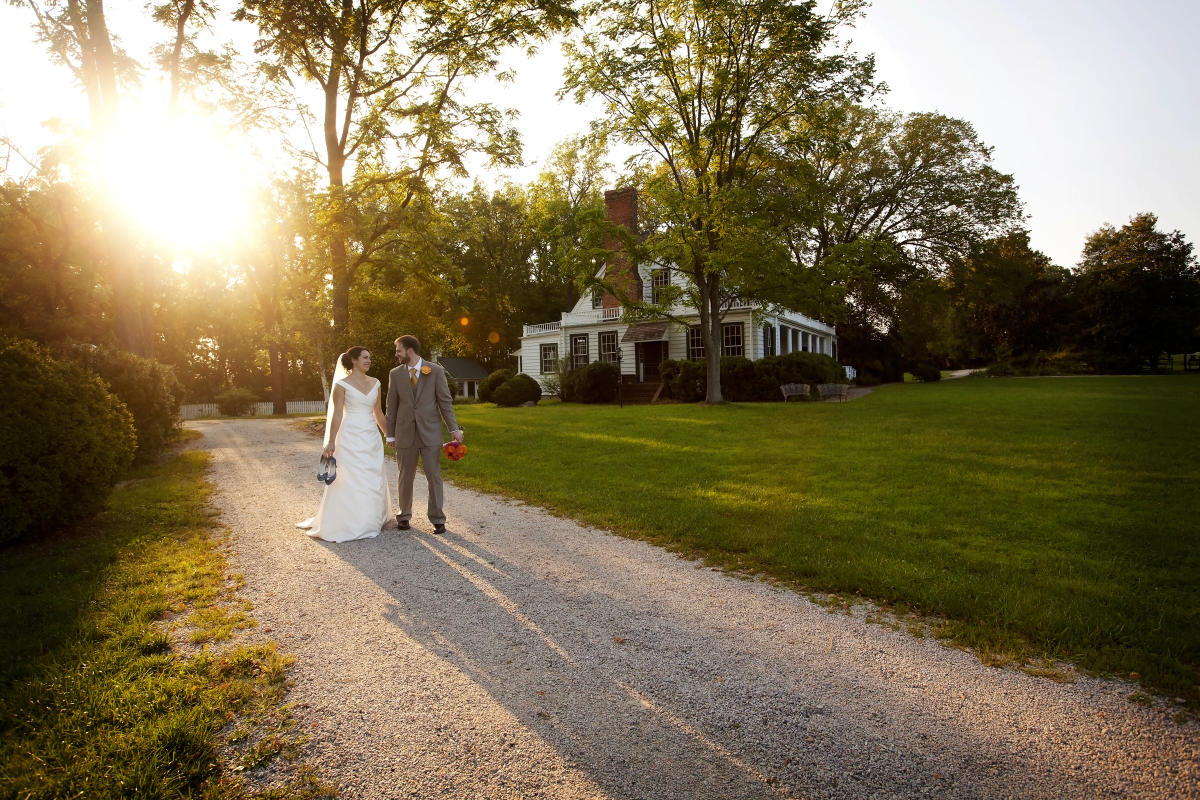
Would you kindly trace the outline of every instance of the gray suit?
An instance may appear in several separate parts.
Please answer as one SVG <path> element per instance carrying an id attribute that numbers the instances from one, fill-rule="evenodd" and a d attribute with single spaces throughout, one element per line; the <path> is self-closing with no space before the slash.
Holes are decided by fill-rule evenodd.
<path id="1" fill-rule="evenodd" d="M 429 495 L 427 512 L 430 522 L 436 525 L 444 524 L 442 479 L 440 473 L 440 462 L 443 419 L 450 432 L 459 431 L 454 413 L 452 399 L 444 369 L 439 365 L 423 360 L 420 369 L 429 371 L 419 373 L 416 386 L 412 386 L 409 368 L 402 364 L 393 369 L 389 374 L 386 408 L 386 437 L 394 438 L 399 470 L 398 490 L 400 506 L 399 520 L 408 521 L 412 515 L 414 478 L 419 454 L 428 485 Z"/>

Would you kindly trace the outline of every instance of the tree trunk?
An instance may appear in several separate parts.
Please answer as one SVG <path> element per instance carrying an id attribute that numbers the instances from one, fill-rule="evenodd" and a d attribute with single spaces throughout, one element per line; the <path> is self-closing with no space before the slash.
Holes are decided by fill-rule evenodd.
<path id="1" fill-rule="evenodd" d="M 118 118 L 119 102 L 114 55 L 105 17 L 103 0 L 87 0 L 82 9 L 78 0 L 68 0 L 68 13 L 81 53 L 81 68 L 88 97 L 93 139 L 99 142 L 112 132 Z M 110 204 L 104 204 L 100 213 L 103 230 L 106 259 L 112 290 L 112 315 L 115 334 L 121 347 L 130 352 L 149 357 L 152 353 L 152 337 L 147 331 L 148 320 L 144 319 L 138 295 L 131 236 L 128 224 Z"/>
<path id="2" fill-rule="evenodd" d="M 194 9 L 194 0 L 187 0 L 184 4 L 176 24 L 176 36 L 169 64 L 170 82 L 170 110 L 173 114 L 177 110 L 180 91 L 180 76 L 182 51 L 185 40 L 185 31 L 187 23 Z"/>
<path id="3" fill-rule="evenodd" d="M 270 366 L 272 377 L 272 389 L 273 413 L 277 415 L 286 415 L 287 411 L 286 404 L 286 375 L 288 366 L 286 346 L 278 342 L 272 342 L 269 347 Z"/>
<path id="4" fill-rule="evenodd" d="M 706 399 L 706 404 L 719 404 L 724 403 L 721 382 L 721 356 L 723 343 L 721 333 L 720 285 L 715 277 L 706 276 L 706 281 L 703 288 L 700 313 L 701 317 L 701 327 L 705 342 L 705 351 L 707 366 Z"/>
<path id="5" fill-rule="evenodd" d="M 93 131 L 102 130 L 104 117 L 104 105 L 101 95 L 95 58 L 88 29 L 79 5 L 79 0 L 68 0 L 67 7 L 71 25 L 80 50 L 82 81 L 86 90 Z"/>
<path id="6" fill-rule="evenodd" d="M 103 107 L 106 124 L 111 125 L 116 119 L 119 107 L 119 99 L 115 71 L 115 60 L 111 40 L 106 23 L 103 0 L 88 0 L 86 19 Z"/>
<path id="7" fill-rule="evenodd" d="M 323 128 L 327 157 L 331 210 L 330 251 L 333 288 L 333 339 L 335 347 L 345 348 L 349 317 L 349 291 L 351 278 L 346 238 L 346 215 L 343 171 L 346 159 L 346 142 L 340 138 L 338 106 L 341 69 L 342 49 L 346 43 L 344 39 L 336 42 L 330 62 L 330 71 L 325 87 L 325 96 Z M 343 16 L 348 18 L 353 11 L 349 0 L 343 0 Z M 347 98 L 347 115 L 355 98 Z"/>

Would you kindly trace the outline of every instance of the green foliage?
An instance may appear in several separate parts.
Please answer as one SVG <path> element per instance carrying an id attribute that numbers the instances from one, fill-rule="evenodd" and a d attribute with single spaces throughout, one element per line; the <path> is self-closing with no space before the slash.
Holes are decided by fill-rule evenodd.
<path id="1" fill-rule="evenodd" d="M 0 187 L 0 335 L 31 340 L 55 348 L 82 341 L 114 342 L 109 294 L 102 278 L 100 248 L 94 211 L 80 187 L 64 182 L 5 181 Z"/>
<path id="2" fill-rule="evenodd" d="M 571 386 L 569 400 L 590 404 L 614 402 L 617 398 L 619 376 L 619 369 L 615 363 L 596 361 L 570 371 L 564 379 L 565 384 L 568 380 Z"/>
<path id="3" fill-rule="evenodd" d="M 1079 292 L 1084 326 L 1079 345 L 1095 352 L 1096 365 L 1104 370 L 1135 370 L 1155 363 L 1160 353 L 1189 352 L 1200 347 L 1200 273 L 1192 246 L 1178 230 L 1168 234 L 1156 230 L 1157 216 L 1146 213 L 1137 215 L 1119 230 L 1107 224 L 1087 239 L 1079 271 Z"/>
<path id="4" fill-rule="evenodd" d="M 756 377 L 756 368 L 754 363 L 742 356 L 723 356 L 720 363 L 722 388 L 724 399 L 735 402 L 741 402 L 760 399 Z M 778 395 L 778 385 L 774 392 Z"/>
<path id="5" fill-rule="evenodd" d="M 941 369 L 936 365 L 925 363 L 920 363 L 913 367 L 911 371 L 914 377 L 918 380 L 924 382 L 933 382 L 941 380 Z"/>
<path id="6" fill-rule="evenodd" d="M 723 357 L 721 383 L 728 400 L 739 402 L 752 401 L 782 401 L 780 386 L 786 383 L 818 384 L 844 382 L 842 367 L 829 356 L 808 352 L 793 352 L 780 356 L 770 356 L 753 362 L 743 357 Z M 670 397 L 685 402 L 694 402 L 703 399 L 707 366 L 705 362 L 666 360 L 659 367 Z"/>
<path id="7" fill-rule="evenodd" d="M 145 463 L 162 452 L 180 423 L 179 410 L 182 387 L 176 379 L 173 369 L 155 361 L 122 351 L 94 348 L 77 348 L 74 355 L 85 367 L 105 380 L 111 390 L 125 405 L 132 415 L 137 437 L 136 463 Z"/>
<path id="8" fill-rule="evenodd" d="M 491 443 L 486 452 L 453 465 L 455 483 L 521 498 L 599 527 L 662 544 L 713 564 L 760 572 L 811 590 L 843 592 L 888 604 L 905 604 L 946 620 L 946 631 L 959 642 L 982 650 L 990 659 L 1063 658 L 1100 672 L 1139 673 L 1147 684 L 1200 705 L 1200 628 L 1194 622 L 1200 598 L 1200 529 L 1195 524 L 1195 497 L 1200 496 L 1200 429 L 1194 423 L 1200 374 L 1155 377 L 946 381 L 938 384 L 893 384 L 851 403 L 664 405 L 617 408 L 550 404 L 529 415 L 502 414 L 486 406 L 464 407 L 459 422 Z M 578 464 L 591 464 L 587 482 L 578 480 Z M 775 446 L 746 446 L 769 436 Z"/>
<path id="9" fill-rule="evenodd" d="M 533 5 L 468 2 L 439 5 L 436 9 L 396 0 L 359 4 L 296 3 L 291 0 L 243 0 L 234 17 L 257 25 L 262 72 L 276 89 L 298 91 L 306 84 L 323 92 L 322 151 L 310 154 L 327 168 L 327 186 L 315 221 L 330 242 L 328 253 L 334 338 L 339 348 L 348 343 L 351 289 L 362 269 L 377 262 L 384 251 L 404 252 L 410 243 L 398 232 L 418 227 L 404 224 L 440 172 L 465 174 L 464 162 L 471 153 L 485 154 L 495 165 L 520 163 L 520 142 L 506 124 L 507 116 L 490 103 L 465 101 L 462 84 L 474 76 L 496 72 L 504 49 L 539 41 L 574 23 L 576 15 L 570 4 L 550 0 Z M 354 163 L 354 175 L 345 175 L 346 163 Z"/>
<path id="10" fill-rule="evenodd" d="M 660 362 L 660 373 L 670 397 L 684 403 L 691 403 L 705 398 L 707 367 L 704 362 L 684 360 L 668 360 Z"/>
<path id="11" fill-rule="evenodd" d="M 229 627 L 246 628 L 250 623 L 226 588 L 228 565 L 212 533 L 211 487 L 204 479 L 207 454 L 192 451 L 136 474 L 137 479 L 114 490 L 107 509 L 83 535 L 67 535 L 33 547 L 10 547 L 0 563 L 0 637 L 5 641 L 7 658 L 0 659 L 0 796 L 30 798 L 218 797 L 205 792 L 216 784 L 241 797 L 239 772 L 222 755 L 271 743 L 274 753 L 289 745 L 287 712 L 281 707 L 290 659 L 268 644 L 227 646 L 192 656 L 175 651 L 165 629 L 173 625 L 191 629 L 195 643 L 228 637 Z M 218 748 L 223 731 L 239 730 L 241 741 Z"/>
<path id="12" fill-rule="evenodd" d="M 249 414 L 258 400 L 257 394 L 247 389 L 239 387 L 234 387 L 219 394 L 216 399 L 220 413 L 226 416 L 243 416 Z"/>
<path id="13" fill-rule="evenodd" d="M 645 240 L 628 231 L 626 246 L 638 261 L 669 264 L 688 279 L 683 300 L 717 318 L 730 295 L 765 297 L 778 286 L 772 277 L 787 266 L 791 255 L 785 234 L 787 216 L 772 205 L 782 175 L 804 166 L 779 145 L 805 126 L 808 107 L 817 96 L 856 101 L 871 85 L 874 64 L 836 46 L 839 27 L 850 24 L 861 9 L 861 2 L 836 3 L 826 17 L 816 11 L 815 4 L 773 0 L 748 4 L 726 0 L 711 2 L 626 0 L 587 4 L 588 30 L 567 45 L 566 88 L 581 102 L 595 97 L 606 103 L 606 115 L 596 123 L 599 131 L 640 150 L 634 157 Z M 717 335 L 706 329 L 708 368 L 705 398 L 713 404 L 722 401 Z"/>
<path id="14" fill-rule="evenodd" d="M 514 370 L 503 368 L 494 371 L 483 381 L 479 385 L 479 399 L 484 402 L 492 402 L 495 391 L 501 386 L 515 375 Z"/>
<path id="15" fill-rule="evenodd" d="M 968 363 L 991 363 L 1002 358 L 1034 358 L 1040 353 L 1051 352 L 1063 346 L 1077 318 L 1070 273 L 1051 263 L 1049 257 L 1030 248 L 1028 232 L 1019 231 L 974 245 L 967 256 L 952 263 L 946 279 L 946 289 L 951 300 L 952 310 L 947 332 L 954 340 L 950 350 L 957 360 Z"/>
<path id="16" fill-rule="evenodd" d="M 501 406 L 515 406 L 530 402 L 535 403 L 541 398 L 542 389 L 536 380 L 523 373 L 519 373 L 503 383 L 493 391 L 491 396 L 494 403 Z"/>
<path id="17" fill-rule="evenodd" d="M 0 426 L 0 542 L 85 520 L 97 511 L 132 461 L 137 442 L 132 417 L 122 402 L 110 393 L 101 379 L 77 364 L 57 360 L 31 341 L 0 339 L 0 406 L 4 410 Z"/>

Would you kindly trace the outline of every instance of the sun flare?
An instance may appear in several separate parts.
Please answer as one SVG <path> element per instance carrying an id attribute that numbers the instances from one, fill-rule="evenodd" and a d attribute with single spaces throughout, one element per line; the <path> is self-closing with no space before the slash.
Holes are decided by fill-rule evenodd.
<path id="1" fill-rule="evenodd" d="M 251 231 L 252 196 L 258 175 L 250 151 L 209 119 L 193 117 L 172 119 L 164 116 L 143 115 L 125 117 L 119 127 L 99 143 L 97 155 L 98 174 L 106 193 L 140 231 L 159 243 L 181 251 L 196 252 L 215 251 L 232 244 Z"/>

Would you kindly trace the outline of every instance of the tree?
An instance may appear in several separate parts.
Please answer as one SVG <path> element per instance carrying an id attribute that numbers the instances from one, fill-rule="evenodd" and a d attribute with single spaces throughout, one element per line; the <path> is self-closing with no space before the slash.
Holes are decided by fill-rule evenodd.
<path id="1" fill-rule="evenodd" d="M 529 223 L 534 233 L 531 294 L 521 308 L 527 320 L 549 320 L 573 306 L 579 298 L 579 275 L 591 276 L 602 262 L 603 231 L 596 223 L 604 218 L 605 212 L 603 192 L 607 173 L 611 171 L 605 144 L 600 136 L 572 137 L 558 144 L 546 159 L 544 169 L 526 189 Z"/>
<path id="2" fill-rule="evenodd" d="M 120 113 L 120 83 L 136 80 L 136 63 L 114 44 L 107 23 L 103 0 L 67 0 L 66 4 L 28 0 L 25 4 L 34 14 L 39 38 L 47 47 L 53 59 L 69 69 L 86 91 L 91 121 L 90 142 L 95 147 L 115 130 Z M 131 236 L 126 223 L 114 209 L 103 203 L 101 207 L 108 283 L 111 288 L 113 321 L 119 343 L 125 349 L 141 355 L 152 355 L 152 335 L 144 318 Z"/>
<path id="3" fill-rule="evenodd" d="M 1119 229 L 1106 224 L 1087 239 L 1078 268 L 1079 293 L 1084 321 L 1082 343 L 1098 352 L 1100 365 L 1107 368 L 1132 369 L 1155 363 L 1159 354 L 1190 351 L 1196 348 L 1200 332 L 1200 273 L 1191 243 L 1177 230 L 1167 234 L 1157 230 L 1157 216 L 1143 212 Z"/>
<path id="4" fill-rule="evenodd" d="M 1068 271 L 1053 264 L 1048 256 L 1031 248 L 1027 231 L 1016 231 L 1011 234 L 974 245 L 966 257 L 951 263 L 945 283 L 953 305 L 952 324 L 955 349 L 963 360 L 976 363 L 992 363 L 1010 358 L 1021 360 L 1059 349 L 1068 339 L 1070 328 L 1076 318 L 1071 290 L 1071 277 Z"/>
<path id="5" fill-rule="evenodd" d="M 122 89 L 138 83 L 140 65 L 119 46 L 116 36 L 109 30 L 104 0 L 26 0 L 22 4 L 33 13 L 38 37 L 47 47 L 53 60 L 69 69 L 86 92 L 91 124 L 83 136 L 84 150 L 81 174 L 94 174 L 110 156 L 104 152 L 105 143 L 120 134 Z M 157 335 L 154 329 L 155 307 L 159 297 L 158 276 L 160 256 L 135 238 L 128 221 L 112 203 L 96 204 L 104 258 L 97 260 L 111 296 L 111 323 L 121 348 L 145 356 L 152 356 Z M 214 5 L 206 0 L 170 0 L 151 9 L 153 18 L 173 30 L 172 44 L 160 49 L 160 63 L 170 77 L 170 109 L 174 111 L 185 88 L 226 73 L 230 56 L 201 51 L 194 42 L 195 31 L 205 28 L 215 14 Z M 121 171 L 128 164 L 107 165 Z"/>
<path id="6" fill-rule="evenodd" d="M 522 323 L 526 320 L 525 301 L 533 286 L 532 261 L 536 244 L 535 231 L 531 228 L 526 196 L 519 188 L 511 185 L 490 193 L 477 184 L 469 194 L 446 197 L 441 205 L 443 258 L 453 266 L 459 279 L 456 292 L 463 336 L 469 354 L 479 359 L 489 371 L 508 365 L 510 352 L 519 344 Z"/>
<path id="7" fill-rule="evenodd" d="M 115 344 L 106 297 L 95 270 L 103 246 L 90 202 L 74 185 L 33 177 L 21 181 L 11 180 L 0 185 L 0 331 L 10 337 L 31 339 L 54 348 L 80 342 Z"/>
<path id="8" fill-rule="evenodd" d="M 235 17 L 256 23 L 261 36 L 256 48 L 269 56 L 261 68 L 274 83 L 283 84 L 295 79 L 315 83 L 322 92 L 321 147 L 309 155 L 323 164 L 327 178 L 326 214 L 335 340 L 345 340 L 349 322 L 351 286 L 359 269 L 379 255 L 396 216 L 402 215 L 416 197 L 427 193 L 428 183 L 440 169 L 465 175 L 464 156 L 478 150 L 500 163 L 512 163 L 519 156 L 516 133 L 505 125 L 505 115 L 490 103 L 467 103 L 461 98 L 464 82 L 494 71 L 503 48 L 541 39 L 570 24 L 575 17 L 568 4 L 557 0 L 457 1 L 419 5 L 398 0 L 321 0 L 299 3 L 288 0 L 245 0 Z M 354 223 L 366 195 L 387 197 L 389 222 L 377 225 Z M 352 227 L 363 236 L 352 239 Z"/>
<path id="9" fill-rule="evenodd" d="M 581 101 L 597 96 L 606 102 L 606 115 L 596 126 L 618 140 L 642 149 L 635 159 L 649 233 L 643 251 L 654 260 L 680 270 L 690 282 L 689 298 L 699 310 L 708 361 L 707 403 L 720 403 L 721 318 L 735 293 L 753 288 L 755 274 L 780 270 L 787 259 L 769 211 L 769 180 L 784 164 L 781 143 L 800 124 L 808 108 L 821 101 L 857 101 L 871 84 L 873 59 L 860 59 L 833 47 L 837 27 L 851 23 L 864 5 L 854 0 L 835 4 L 829 16 L 817 14 L 815 1 L 766 0 L 750 4 L 728 0 L 621 0 L 586 5 L 590 29 L 567 47 L 567 88 Z"/>

